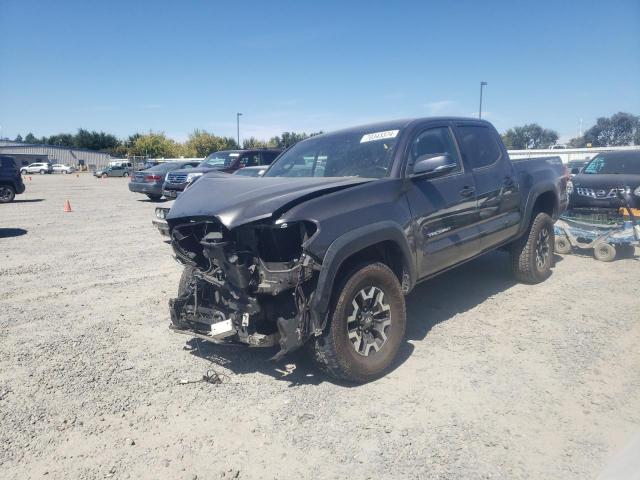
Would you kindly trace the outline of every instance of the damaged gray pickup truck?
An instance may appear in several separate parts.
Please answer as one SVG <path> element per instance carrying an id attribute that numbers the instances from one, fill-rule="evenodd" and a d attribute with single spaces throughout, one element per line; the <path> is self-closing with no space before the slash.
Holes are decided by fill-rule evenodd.
<path id="1" fill-rule="evenodd" d="M 554 237 L 553 219 L 566 208 L 568 175 L 558 157 L 511 161 L 494 127 L 483 120 L 452 118 L 428 118 L 380 123 L 316 136 L 300 142 L 280 155 L 262 178 L 205 176 L 190 186 L 172 207 L 167 219 L 175 257 L 185 266 L 177 297 L 170 300 L 171 329 L 218 343 L 240 342 L 255 347 L 280 345 L 274 359 L 308 344 L 318 364 L 332 376 L 356 382 L 368 382 L 389 370 L 404 338 L 406 318 L 404 297 L 419 282 L 501 246 L 510 249 L 514 274 L 527 284 L 543 281 L 552 273 Z"/>

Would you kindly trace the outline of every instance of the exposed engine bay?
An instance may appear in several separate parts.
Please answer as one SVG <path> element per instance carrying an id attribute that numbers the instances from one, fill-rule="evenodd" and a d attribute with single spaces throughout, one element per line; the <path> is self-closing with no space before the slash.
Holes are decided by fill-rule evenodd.
<path id="1" fill-rule="evenodd" d="M 239 342 L 256 347 L 281 346 L 280 351 L 275 355 L 274 360 L 301 346 L 312 334 L 309 306 L 321 265 L 302 249 L 304 244 L 315 232 L 317 227 L 311 222 L 290 223 L 267 221 L 254 222 L 229 230 L 217 218 L 200 218 L 183 219 L 171 229 L 171 238 L 176 257 L 186 268 L 178 297 L 170 300 L 172 330 L 181 333 L 186 333 L 218 343 Z"/>

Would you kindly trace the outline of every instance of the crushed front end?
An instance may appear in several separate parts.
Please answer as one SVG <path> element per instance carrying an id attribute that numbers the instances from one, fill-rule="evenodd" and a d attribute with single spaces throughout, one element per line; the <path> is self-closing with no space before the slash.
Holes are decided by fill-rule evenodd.
<path id="1" fill-rule="evenodd" d="M 281 223 L 270 221 L 257 221 L 229 230 L 215 217 L 171 220 L 170 227 L 172 244 L 178 261 L 186 266 L 178 296 L 169 301 L 173 330 L 218 343 L 238 342 L 257 347 L 280 345 L 280 351 L 275 355 L 276 359 L 302 345 L 312 334 L 309 304 L 314 291 L 320 265 L 316 260 L 304 252 L 303 245 L 315 233 L 316 225 L 310 222 Z"/>

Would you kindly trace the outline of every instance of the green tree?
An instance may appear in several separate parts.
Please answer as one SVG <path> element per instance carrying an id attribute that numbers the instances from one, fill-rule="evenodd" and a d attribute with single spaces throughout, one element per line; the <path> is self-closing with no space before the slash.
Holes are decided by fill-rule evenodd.
<path id="1" fill-rule="evenodd" d="M 116 148 L 120 142 L 114 135 L 105 133 L 105 132 L 90 131 L 83 129 L 78 129 L 78 130 L 74 138 L 74 146 L 77 148 L 100 151 Z"/>
<path id="2" fill-rule="evenodd" d="M 145 156 L 149 158 L 172 158 L 177 157 L 182 153 L 181 150 L 180 145 L 171 139 L 167 138 L 165 134 L 161 132 L 150 132 L 147 134 L 138 136 L 129 150 L 130 155 Z"/>
<path id="3" fill-rule="evenodd" d="M 540 125 L 534 123 L 522 126 L 514 127 L 506 131 L 502 136 L 503 141 L 507 149 L 519 150 L 522 149 L 541 149 L 548 148 L 556 143 L 559 137 L 558 133 L 554 130 L 542 128 Z"/>
<path id="4" fill-rule="evenodd" d="M 234 149 L 238 148 L 236 141 L 230 137 L 220 137 L 208 132 L 197 129 L 190 134 L 188 139 L 182 147 L 183 155 L 189 157 L 205 157 L 211 153 L 222 150 Z"/>
<path id="5" fill-rule="evenodd" d="M 53 145 L 68 147 L 74 147 L 74 135 L 66 133 L 62 133 L 57 135 L 54 135 L 48 138 L 46 143 Z"/>
<path id="6" fill-rule="evenodd" d="M 580 146 L 585 146 L 590 143 L 593 146 L 624 146 L 636 144 L 640 144 L 640 117 L 629 113 L 619 112 L 609 117 L 601 117 L 597 119 L 596 124 L 586 131 L 583 136 L 571 140 L 571 145 Z"/>
<path id="7" fill-rule="evenodd" d="M 33 134 L 34 133 L 29 132 L 25 137 L 24 142 L 27 143 L 34 144 L 32 143 L 37 143 L 38 140 L 37 139 Z"/>
<path id="8" fill-rule="evenodd" d="M 298 142 L 307 138 L 323 133 L 322 131 L 309 134 L 305 133 L 288 132 L 284 132 L 279 136 L 273 137 L 268 141 L 269 145 L 275 147 L 284 149 L 296 144 Z"/>
<path id="9" fill-rule="evenodd" d="M 260 148 L 266 148 L 270 146 L 268 141 L 264 140 L 261 140 L 254 137 L 250 137 L 250 138 L 244 140 L 243 143 L 243 149 Z"/>
<path id="10" fill-rule="evenodd" d="M 14 141 L 17 142 L 23 142 L 23 137 L 19 134 L 15 137 Z"/>

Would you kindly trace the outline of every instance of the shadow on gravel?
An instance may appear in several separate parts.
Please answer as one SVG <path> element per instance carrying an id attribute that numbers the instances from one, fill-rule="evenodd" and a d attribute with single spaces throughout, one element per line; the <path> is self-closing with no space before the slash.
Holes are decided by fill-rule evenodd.
<path id="1" fill-rule="evenodd" d="M 28 203 L 41 202 L 45 200 L 40 198 L 39 198 L 37 199 L 14 199 L 12 203 Z"/>
<path id="2" fill-rule="evenodd" d="M 509 253 L 497 251 L 490 253 L 416 286 L 406 300 L 407 304 L 407 319 L 406 340 L 423 340 L 432 328 L 438 324 L 447 320 L 458 314 L 463 313 L 475 307 L 491 297 L 511 287 L 517 283 L 512 274 Z"/>
<path id="3" fill-rule="evenodd" d="M 0 228 L 0 238 L 7 238 L 21 236 L 27 234 L 27 230 L 20 228 Z"/>
<path id="4" fill-rule="evenodd" d="M 423 340 L 434 326 L 475 307 L 491 297 L 502 292 L 516 284 L 511 269 L 509 253 L 497 251 L 488 254 L 423 283 L 419 284 L 406 299 L 407 311 L 407 324 L 405 340 L 391 370 L 395 370 L 411 356 L 415 347 L 409 341 Z M 243 346 L 219 346 L 203 341 L 199 341 L 199 351 L 196 339 L 190 339 L 184 349 L 190 350 L 191 354 L 210 360 L 213 364 L 225 367 L 235 374 L 242 374 L 258 372 L 288 382 L 293 386 L 305 384 L 314 385 L 327 381 L 345 387 L 357 387 L 358 385 L 338 381 L 320 372 L 305 348 L 293 353 L 277 363 L 270 362 L 269 358 L 276 353 L 277 349 L 253 349 Z M 562 257 L 556 256 L 556 261 L 561 261 Z"/>
<path id="5" fill-rule="evenodd" d="M 162 203 L 166 202 L 170 200 L 176 200 L 174 199 L 168 199 L 164 198 L 155 200 L 156 199 L 143 198 L 145 199 L 140 199 L 136 200 L 139 202 L 146 203 Z"/>
<path id="6" fill-rule="evenodd" d="M 278 348 L 250 348 L 243 345 L 228 345 L 220 346 L 206 341 L 202 341 L 194 338 L 187 341 L 185 348 L 193 355 L 206 359 L 213 363 L 213 368 L 221 366 L 230 370 L 237 375 L 252 373 L 259 373 L 270 376 L 278 380 L 288 381 L 291 387 L 301 385 L 317 385 L 326 380 L 338 383 L 326 376 L 316 368 L 312 360 L 304 348 L 290 354 L 282 360 L 276 363 L 269 360 L 278 350 Z M 345 383 L 344 386 L 353 386 Z"/>

